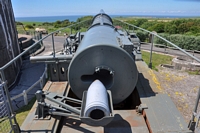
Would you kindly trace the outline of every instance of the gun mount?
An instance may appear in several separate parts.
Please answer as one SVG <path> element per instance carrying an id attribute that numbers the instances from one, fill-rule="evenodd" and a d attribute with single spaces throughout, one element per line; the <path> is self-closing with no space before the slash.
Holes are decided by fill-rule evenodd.
<path id="1" fill-rule="evenodd" d="M 57 127 L 56 132 L 95 132 L 99 131 L 99 128 L 103 128 L 104 132 L 166 132 L 187 132 L 187 126 L 183 121 L 183 119 L 171 100 L 166 94 L 160 93 L 153 81 L 152 76 L 148 67 L 142 60 L 140 50 L 140 44 L 136 43 L 130 38 L 130 34 L 126 31 L 115 28 L 112 19 L 102 11 L 93 18 L 91 25 L 86 32 L 79 32 L 74 35 L 70 35 L 66 38 L 63 46 L 63 50 L 60 54 L 56 54 L 47 56 L 39 56 L 31 57 L 31 62 L 43 62 L 47 63 L 50 74 L 51 81 L 56 82 L 55 84 L 47 83 L 45 88 L 43 91 L 39 90 L 36 94 L 37 100 L 37 107 L 36 112 L 37 120 L 49 118 L 46 116 L 62 116 L 62 120 Z M 58 86 L 63 83 L 62 87 Z"/>

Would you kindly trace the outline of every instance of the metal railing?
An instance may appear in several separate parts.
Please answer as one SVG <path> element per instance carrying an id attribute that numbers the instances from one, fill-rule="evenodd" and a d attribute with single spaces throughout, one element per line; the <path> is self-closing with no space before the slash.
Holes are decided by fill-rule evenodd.
<path id="1" fill-rule="evenodd" d="M 11 128 L 12 123 L 10 118 L 10 114 L 7 104 L 6 99 L 4 94 L 3 85 L 0 85 L 0 133 L 11 132 L 12 130 L 12 126 Z"/>
<path id="2" fill-rule="evenodd" d="M 40 87 L 42 90 L 46 82 L 47 77 L 48 79 L 47 70 L 47 66 L 45 66 L 45 69 L 42 75 L 38 81 L 37 81 L 30 87 L 26 90 L 23 90 L 22 93 L 19 94 L 12 97 L 11 96 L 11 101 L 12 101 L 18 98 L 23 97 L 24 101 L 24 104 L 27 105 L 28 103 L 28 99 L 27 95 L 29 92 L 30 91 L 39 84 L 40 84 Z M 0 102 L 0 106 L 4 104 L 3 102 Z M 3 86 L 6 84 L 4 83 L 2 86 Z"/>
<path id="3" fill-rule="evenodd" d="M 31 46 L 29 47 L 24 51 L 9 62 L 2 67 L 0 69 L 0 73 L 2 80 L 3 87 L 6 95 L 6 97 L 8 104 L 9 110 L 11 115 L 9 117 L 11 118 L 10 121 L 11 126 L 12 130 L 13 131 L 17 133 L 19 129 L 12 106 L 12 100 L 23 96 L 24 98 L 24 103 L 26 104 L 28 103 L 27 98 L 27 93 L 33 88 L 40 83 L 41 87 L 42 88 L 44 84 L 44 78 L 47 70 L 47 66 L 45 69 L 45 71 L 38 81 L 32 85 L 29 89 L 25 90 L 20 94 L 16 96 L 12 97 L 11 98 L 8 89 L 4 72 L 5 69 L 11 65 L 17 60 L 21 58 L 24 54 L 40 43 L 42 43 L 42 41 L 48 37 L 51 37 L 52 39 L 53 54 L 52 57 L 56 58 L 56 54 L 54 40 L 54 34 L 65 29 L 70 28 L 72 34 L 72 27 L 89 21 L 91 20 L 86 20 L 81 22 L 80 22 L 58 30 L 54 31 L 50 33 L 46 36 L 40 39 Z M 134 29 L 135 28 L 137 28 L 146 32 L 147 32 L 152 35 L 152 40 L 153 40 L 154 36 L 155 36 L 165 41 L 181 51 L 185 54 L 192 58 L 198 62 L 200 62 L 200 60 L 177 46 L 171 42 L 153 32 L 151 32 L 149 31 L 131 24 L 115 19 L 116 20 L 126 25 L 130 26 Z M 151 48 L 151 52 L 150 56 L 149 67 L 151 67 L 152 57 L 153 45 L 153 41 L 152 41 Z M 0 104 L 0 106 L 2 105 L 4 104 Z M 13 121 L 14 123 L 11 122 Z"/>
<path id="4" fill-rule="evenodd" d="M 54 31 L 50 33 L 46 36 L 40 39 L 38 37 L 34 39 L 39 40 L 33 44 L 24 51 L 18 55 L 6 64 L 0 68 L 0 75 L 1 79 L 0 80 L 3 87 L 8 104 L 8 109 L 10 113 L 10 116 L 9 116 L 11 128 L 12 129 L 11 132 L 14 131 L 15 133 L 19 133 L 20 131 L 20 129 L 16 119 L 14 111 L 12 105 L 12 100 L 13 100 L 22 96 L 24 97 L 24 101 L 26 105 L 28 103 L 27 98 L 27 94 L 33 87 L 39 83 L 42 84 L 40 85 L 44 84 L 44 82 L 43 78 L 47 70 L 45 68 L 45 73 L 43 73 L 43 77 L 42 75 L 40 80 L 39 80 L 27 90 L 25 90 L 20 94 L 11 98 L 10 95 L 9 90 L 8 92 L 8 87 L 6 79 L 4 70 L 14 63 L 30 50 L 34 48 L 36 45 L 41 44 L 43 40 L 50 36 L 52 36 L 52 43 L 53 47 L 55 47 L 54 42 L 54 34 L 57 33 L 62 30 L 69 28 L 71 28 L 71 34 L 72 32 L 72 27 L 76 25 L 78 25 L 89 21 L 91 20 L 86 20 L 81 22 L 73 24 L 67 27 L 59 29 L 59 30 Z M 53 52 L 54 58 L 55 56 L 55 50 L 54 48 Z M 0 105 L 4 105 L 2 104 L 0 104 Z"/>

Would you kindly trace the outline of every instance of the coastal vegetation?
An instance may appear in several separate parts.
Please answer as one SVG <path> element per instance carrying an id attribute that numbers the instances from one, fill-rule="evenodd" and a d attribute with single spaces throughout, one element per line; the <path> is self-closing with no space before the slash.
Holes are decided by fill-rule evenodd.
<path id="1" fill-rule="evenodd" d="M 18 33 L 24 33 L 26 31 L 34 31 L 35 28 L 45 28 L 48 32 L 52 32 L 59 29 L 60 28 L 66 27 L 76 23 L 79 22 L 90 19 L 93 17 L 91 16 L 83 16 L 85 17 L 78 18 L 76 22 L 70 21 L 68 19 L 62 20 L 63 21 L 58 20 L 54 22 L 16 22 L 16 26 L 17 26 Z M 83 24 L 75 26 L 72 27 L 72 31 L 75 32 L 79 30 L 82 31 L 83 31 L 89 26 L 86 24 Z M 68 33 L 70 32 L 70 29 L 67 29 L 61 32 Z"/>
<path id="2" fill-rule="evenodd" d="M 166 39 L 175 44 L 181 48 L 189 50 L 200 50 L 200 18 L 187 18 L 165 19 L 152 19 L 142 18 L 140 19 L 125 19 L 122 21 L 126 21 L 126 22 L 142 28 L 146 29 L 150 31 L 154 31 L 159 35 Z M 147 32 L 144 32 L 135 28 L 134 32 L 135 32 L 142 42 L 150 42 L 149 35 Z M 156 37 L 155 36 L 154 42 L 155 44 L 159 44 L 167 46 L 172 47 L 171 45 Z"/>
<path id="3" fill-rule="evenodd" d="M 148 30 L 157 32 L 157 34 L 165 38 L 175 44 L 184 49 L 191 50 L 200 50 L 200 18 L 126 18 L 120 17 L 116 19 L 118 19 L 122 20 L 126 22 L 134 25 Z M 55 22 L 16 22 L 18 33 L 24 33 L 25 29 L 27 31 L 34 31 L 35 28 L 45 28 L 48 32 L 49 33 L 58 30 L 59 28 L 66 27 L 72 24 L 86 20 L 92 18 L 92 16 L 86 16 L 84 17 L 78 18 L 76 22 L 72 22 L 67 19 L 61 21 L 59 20 Z M 78 31 L 85 31 L 87 28 L 89 24 L 85 23 L 84 23 L 80 25 L 73 26 L 72 29 L 68 28 L 58 33 L 58 35 L 62 35 L 65 33 L 70 34 L 71 32 L 74 33 Z M 150 42 L 149 34 L 140 30 L 135 29 L 134 27 L 134 32 L 135 32 L 142 42 Z M 167 43 L 156 37 L 155 36 L 154 43 L 156 44 L 160 44 L 171 47 L 171 45 Z"/>

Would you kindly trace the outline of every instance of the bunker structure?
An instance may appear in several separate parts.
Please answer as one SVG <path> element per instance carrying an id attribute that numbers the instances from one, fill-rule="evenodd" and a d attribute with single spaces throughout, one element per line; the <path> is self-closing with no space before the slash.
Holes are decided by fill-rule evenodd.
<path id="1" fill-rule="evenodd" d="M 20 52 L 18 40 L 17 33 L 16 29 L 14 16 L 11 1 L 9 0 L 0 0 L 0 41 L 1 39 L 0 44 L 0 67 L 4 66 L 4 65 L 17 56 Z M 21 60 L 19 60 L 4 70 L 5 78 L 7 79 L 8 85 L 9 86 L 11 86 L 15 81 L 19 73 L 21 65 Z M 1 75 L 0 78 L 2 78 Z"/>

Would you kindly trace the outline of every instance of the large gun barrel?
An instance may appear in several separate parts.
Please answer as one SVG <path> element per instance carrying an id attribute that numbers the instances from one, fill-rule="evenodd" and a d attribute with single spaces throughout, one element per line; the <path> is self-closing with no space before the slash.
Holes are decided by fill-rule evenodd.
<path id="1" fill-rule="evenodd" d="M 126 51 L 120 47 L 121 43 L 119 38 L 121 34 L 114 28 L 112 20 L 108 15 L 102 11 L 95 16 L 92 21 L 92 25 L 85 34 L 69 66 L 68 73 L 68 79 L 72 90 L 75 94 L 77 96 L 81 99 L 83 94 L 83 91 L 88 90 L 89 86 L 91 85 L 93 81 L 98 80 L 102 82 L 106 89 L 111 91 L 112 95 L 113 103 L 115 104 L 119 103 L 128 97 L 134 89 L 138 78 L 138 73 L 133 56 L 132 56 Z"/>

